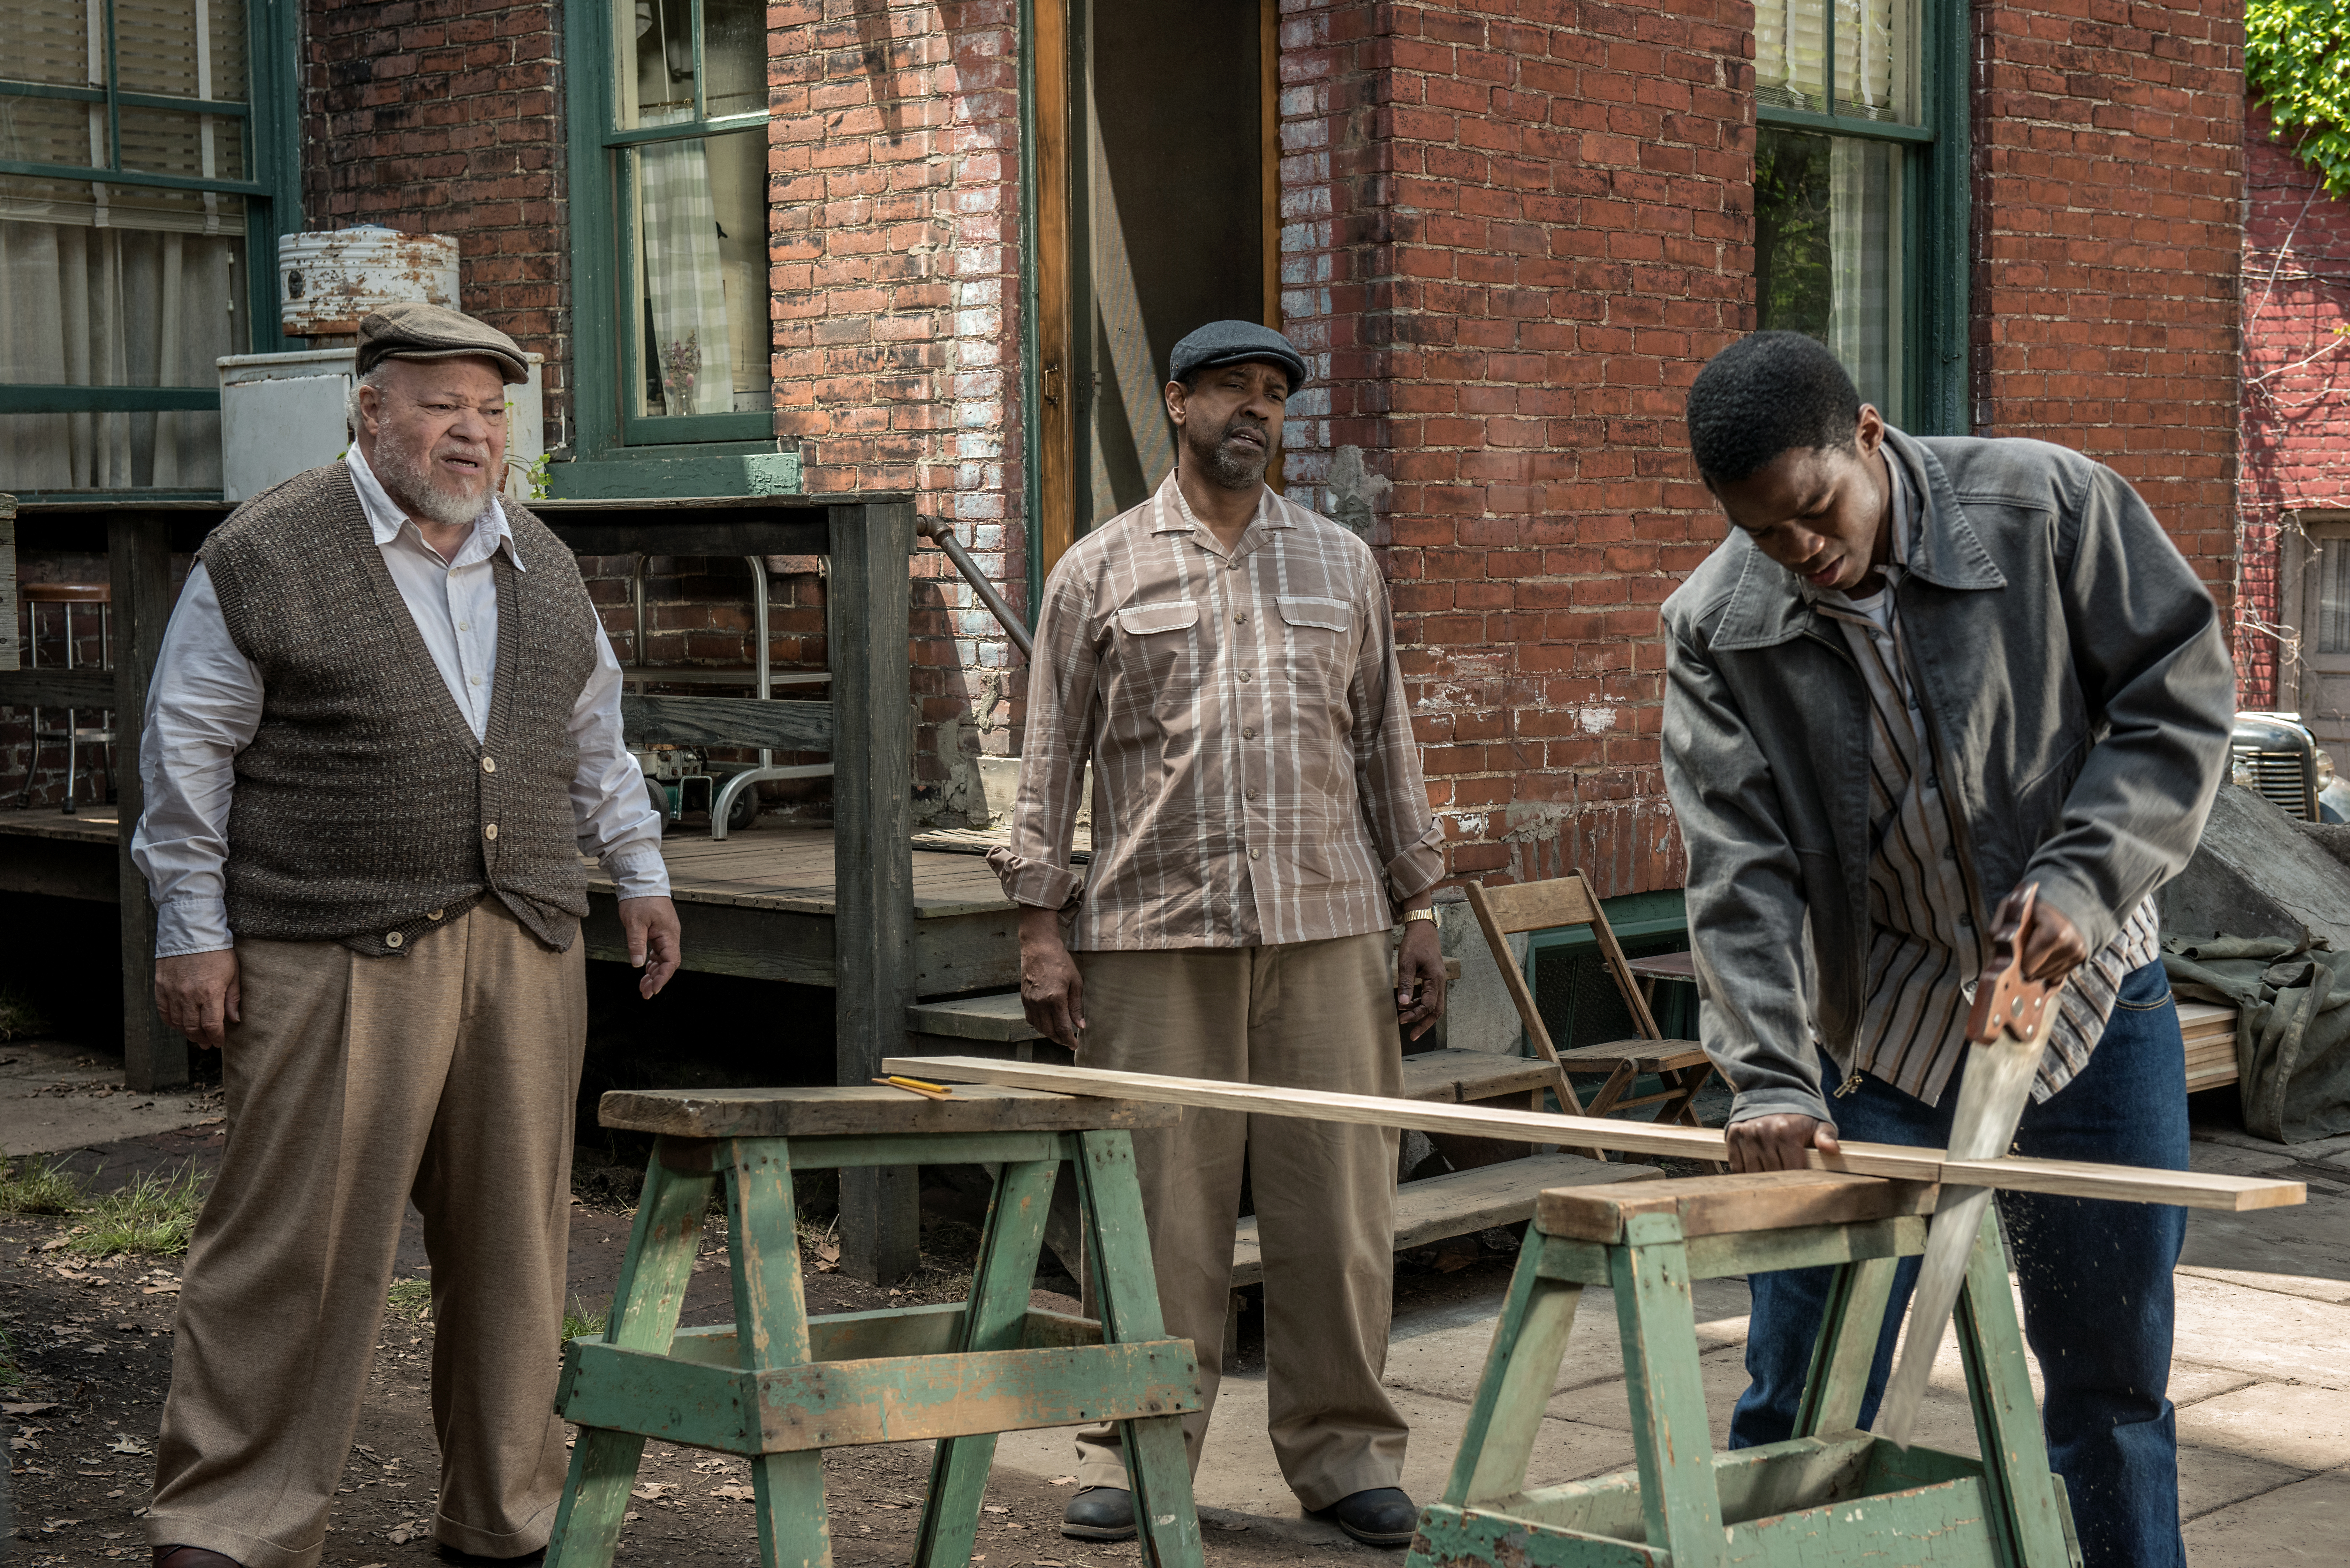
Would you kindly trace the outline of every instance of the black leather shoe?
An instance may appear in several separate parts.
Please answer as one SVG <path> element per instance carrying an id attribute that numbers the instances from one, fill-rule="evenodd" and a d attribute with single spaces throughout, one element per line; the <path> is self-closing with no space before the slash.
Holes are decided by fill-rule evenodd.
<path id="1" fill-rule="evenodd" d="M 208 1549 L 182 1545 L 168 1545 L 152 1548 L 152 1562 L 155 1568 L 242 1568 L 234 1560 Z"/>
<path id="2" fill-rule="evenodd" d="M 1401 1488 L 1367 1489 L 1344 1497 L 1326 1512 L 1349 1536 L 1367 1544 L 1387 1548 L 1409 1546 L 1416 1532 L 1418 1509 Z"/>
<path id="3" fill-rule="evenodd" d="M 491 1568 L 494 1565 L 536 1564 L 544 1563 L 546 1548 L 542 1548 L 518 1556 L 503 1558 L 487 1557 L 468 1552 L 443 1542 L 435 1542 L 438 1561 L 447 1564 L 463 1565 L 466 1568 Z"/>
<path id="4" fill-rule="evenodd" d="M 1129 1490 L 1107 1487 L 1080 1488 L 1066 1510 L 1061 1532 L 1068 1538 L 1104 1542 L 1121 1542 L 1134 1538 L 1137 1533 Z"/>

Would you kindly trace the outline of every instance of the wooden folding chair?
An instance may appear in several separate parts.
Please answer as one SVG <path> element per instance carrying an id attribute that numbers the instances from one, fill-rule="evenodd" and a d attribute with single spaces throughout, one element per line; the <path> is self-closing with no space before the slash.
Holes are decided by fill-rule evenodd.
<path id="1" fill-rule="evenodd" d="M 1557 1073 L 1556 1091 L 1566 1114 L 1600 1116 L 1657 1105 L 1656 1121 L 1700 1126 L 1693 1103 L 1712 1068 L 1698 1042 L 1662 1038 L 1645 996 L 1630 973 L 1622 950 L 1582 874 L 1575 872 L 1562 877 L 1490 889 L 1472 882 L 1467 885 L 1468 898 L 1531 1042 Z M 1509 935 L 1570 926 L 1589 926 L 1609 972 L 1642 1037 L 1557 1051 L 1537 1008 L 1531 989 L 1509 950 Z M 1568 1078 L 1575 1075 L 1605 1075 L 1605 1080 L 1587 1105 L 1579 1099 Z M 1657 1093 L 1629 1096 L 1638 1081 L 1648 1075 L 1659 1078 L 1665 1086 Z"/>

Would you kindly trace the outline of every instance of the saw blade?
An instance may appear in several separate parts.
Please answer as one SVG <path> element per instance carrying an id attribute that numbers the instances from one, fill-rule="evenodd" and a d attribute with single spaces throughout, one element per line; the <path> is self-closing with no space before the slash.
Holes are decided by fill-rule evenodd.
<path id="1" fill-rule="evenodd" d="M 1991 1192 L 1989 1189 L 1943 1185 L 1938 1198 L 1911 1304 L 1904 1352 L 1880 1406 L 1876 1430 L 1907 1449 L 1933 1363 L 1957 1299 Z M 2006 1153 L 2020 1123 L 2045 1046 L 2036 1033 L 2030 1042 L 2003 1039 L 1970 1047 L 1946 1156 L 1953 1159 L 1993 1158 Z"/>

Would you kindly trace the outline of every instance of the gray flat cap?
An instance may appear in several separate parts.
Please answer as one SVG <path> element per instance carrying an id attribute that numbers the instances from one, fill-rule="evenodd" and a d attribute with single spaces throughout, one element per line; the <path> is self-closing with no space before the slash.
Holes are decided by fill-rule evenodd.
<path id="1" fill-rule="evenodd" d="M 1301 354 L 1282 333 L 1258 324 L 1236 320 L 1222 320 L 1202 326 L 1180 339 L 1170 354 L 1170 380 L 1181 381 L 1193 371 L 1243 362 L 1260 361 L 1279 365 L 1288 372 L 1291 390 L 1295 390 L 1307 379 L 1307 368 Z"/>
<path id="2" fill-rule="evenodd" d="M 389 305 L 361 319 L 358 333 L 357 370 L 362 377 L 385 358 L 435 360 L 471 357 L 486 358 L 497 363 L 505 384 L 521 384 L 528 381 L 529 365 L 519 347 L 506 334 L 452 309 L 418 303 Z"/>

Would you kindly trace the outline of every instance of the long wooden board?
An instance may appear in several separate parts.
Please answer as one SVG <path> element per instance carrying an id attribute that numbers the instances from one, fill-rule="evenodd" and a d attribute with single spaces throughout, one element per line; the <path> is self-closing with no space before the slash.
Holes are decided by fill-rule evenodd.
<path id="1" fill-rule="evenodd" d="M 1719 1162 L 1727 1159 L 1725 1137 L 1718 1129 L 1668 1127 L 1620 1119 L 1569 1116 L 1494 1107 L 1408 1101 L 1329 1092 L 958 1056 L 889 1058 L 882 1070 L 952 1083 L 989 1084 L 1270 1115 L 1412 1128 L 1476 1137 L 1594 1147 Z M 1950 1161 L 1937 1149 L 1846 1142 L 1835 1158 L 1812 1152 L 1812 1167 L 1851 1173 L 1929 1182 L 1950 1179 L 1970 1186 L 2236 1211 L 2303 1203 L 2307 1189 L 2299 1182 L 2198 1172 L 2174 1172 L 2094 1163 L 2022 1158 Z"/>

